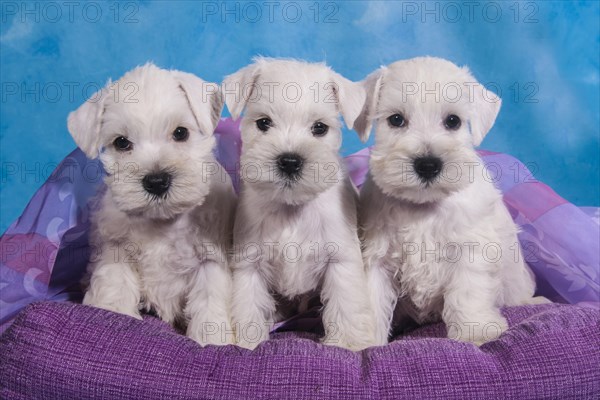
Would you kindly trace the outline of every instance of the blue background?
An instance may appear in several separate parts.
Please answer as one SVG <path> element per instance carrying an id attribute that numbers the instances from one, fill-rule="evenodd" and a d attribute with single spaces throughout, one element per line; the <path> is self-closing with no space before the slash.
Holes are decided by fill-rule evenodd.
<path id="1" fill-rule="evenodd" d="M 63 2 L 35 2 L 27 3 L 3 1 L 0 36 L 1 110 L 0 131 L 1 151 L 0 233 L 18 216 L 30 198 L 60 160 L 75 147 L 66 129 L 66 117 L 109 78 L 118 78 L 128 70 L 151 59 L 160 66 L 194 72 L 206 80 L 220 82 L 224 76 L 249 63 L 253 56 L 293 57 L 325 62 L 350 79 L 359 80 L 382 64 L 421 55 L 439 56 L 470 66 L 476 77 L 503 97 L 503 106 L 496 124 L 481 148 L 510 153 L 530 165 L 536 176 L 574 204 L 600 206 L 599 146 L 600 106 L 600 7 L 598 2 L 477 2 L 473 7 L 464 2 L 321 2 L 275 2 L 270 6 L 261 2 L 196 2 L 190 1 L 136 2 L 79 2 L 71 6 Z M 363 147 L 354 133 L 347 131 L 342 153 L 349 154 Z"/>

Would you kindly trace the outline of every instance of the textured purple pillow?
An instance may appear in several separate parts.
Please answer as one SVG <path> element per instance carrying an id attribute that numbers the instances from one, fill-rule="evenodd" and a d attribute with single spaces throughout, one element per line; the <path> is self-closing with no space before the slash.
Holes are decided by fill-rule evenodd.
<path id="1" fill-rule="evenodd" d="M 141 321 L 106 311 L 76 304 L 46 302 L 29 305 L 0 339 L 1 368 L 0 372 L 1 398 L 6 399 L 180 399 L 321 399 L 410 399 L 433 398 L 573 399 L 600 398 L 600 314 L 596 309 L 554 304 L 511 308 L 504 312 L 512 326 L 500 339 L 479 347 L 446 339 L 443 324 L 428 325 L 398 338 L 387 346 L 368 349 L 359 353 L 318 344 L 316 335 L 304 332 L 277 333 L 253 352 L 233 346 L 203 348 L 155 318 L 148 317 Z"/>

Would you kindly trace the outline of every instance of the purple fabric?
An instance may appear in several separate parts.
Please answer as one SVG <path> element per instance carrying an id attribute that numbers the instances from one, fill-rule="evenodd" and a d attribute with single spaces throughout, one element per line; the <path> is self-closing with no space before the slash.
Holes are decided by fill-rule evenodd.
<path id="1" fill-rule="evenodd" d="M 78 282 L 85 270 L 90 252 L 87 233 L 89 226 L 89 201 L 103 186 L 103 172 L 99 160 L 88 160 L 80 150 L 75 150 L 59 165 L 54 173 L 33 197 L 20 218 L 16 220 L 0 238 L 1 257 L 0 262 L 0 332 L 4 330 L 15 316 L 25 305 L 38 300 L 79 300 L 81 296 Z M 526 260 L 536 274 L 539 294 L 558 302 L 594 304 L 600 301 L 600 233 L 598 208 L 579 209 L 560 197 L 547 186 L 534 179 L 526 167 L 512 156 L 481 150 L 480 154 L 489 171 L 489 178 L 504 192 L 504 200 L 516 222 L 522 227 L 520 238 Z M 238 168 L 241 145 L 239 122 L 223 118 L 216 131 L 218 139 L 217 158 L 230 174 L 237 190 L 239 184 Z M 368 169 L 369 148 L 345 158 L 349 174 L 359 187 L 364 180 Z"/>
<path id="2" fill-rule="evenodd" d="M 592 399 L 600 397 L 600 315 L 596 309 L 557 304 L 511 308 L 504 311 L 512 327 L 498 340 L 478 347 L 444 338 L 445 330 L 442 324 L 429 325 L 398 338 L 387 346 L 371 348 L 358 353 L 319 344 L 315 334 L 308 332 L 285 332 L 273 334 L 273 339 L 262 344 L 253 352 L 233 346 L 202 348 L 158 319 L 147 317 L 141 321 L 106 311 L 76 304 L 46 302 L 29 305 L 0 339 L 0 397 L 7 399 L 296 399 L 439 399 L 501 398 L 506 399 Z"/>
<path id="3" fill-rule="evenodd" d="M 35 194 L 20 217 L 11 225 L 0 239 L 1 256 L 0 267 L 0 328 L 5 329 L 7 323 L 27 304 L 33 301 L 45 299 L 63 300 L 68 299 L 76 300 L 81 295 L 78 284 L 86 267 L 89 256 L 88 236 L 89 214 L 88 202 L 97 192 L 103 183 L 104 174 L 99 160 L 89 160 L 78 148 L 63 160 L 47 181 Z"/>

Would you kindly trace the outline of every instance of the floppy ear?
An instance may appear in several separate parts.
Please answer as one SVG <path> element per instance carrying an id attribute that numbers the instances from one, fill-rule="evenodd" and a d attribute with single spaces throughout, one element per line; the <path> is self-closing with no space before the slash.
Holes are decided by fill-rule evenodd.
<path id="1" fill-rule="evenodd" d="M 78 147 L 91 159 L 98 157 L 101 148 L 100 131 L 104 109 L 104 102 L 111 83 L 110 80 L 106 87 L 97 92 L 76 110 L 70 113 L 67 120 L 68 129 Z"/>
<path id="2" fill-rule="evenodd" d="M 474 104 L 474 114 L 470 122 L 471 133 L 474 146 L 480 145 L 486 135 L 492 127 L 500 110 L 502 101 L 496 94 L 488 90 L 482 84 L 478 84 L 474 86 L 473 100 Z"/>
<path id="3" fill-rule="evenodd" d="M 256 80 L 258 77 L 260 66 L 258 62 L 252 64 L 245 67 L 230 75 L 226 76 L 222 84 L 222 89 L 227 107 L 230 112 L 233 119 L 236 120 L 239 118 L 252 94 Z"/>
<path id="4" fill-rule="evenodd" d="M 224 103 L 222 94 L 219 85 L 215 83 L 206 82 L 193 74 L 180 71 L 171 71 L 185 94 L 190 107 L 193 113 L 201 132 L 206 135 L 211 135 L 216 128 L 220 118 Z"/>
<path id="5" fill-rule="evenodd" d="M 351 81 L 340 75 L 332 71 L 332 79 L 335 86 L 335 95 L 339 110 L 347 127 L 352 128 L 356 119 L 359 115 L 366 99 L 366 95 L 365 90 L 360 83 Z"/>
<path id="6" fill-rule="evenodd" d="M 372 121 L 376 112 L 379 99 L 379 95 L 385 69 L 381 68 L 369 75 L 365 80 L 361 82 L 366 91 L 366 100 L 360 114 L 354 124 L 354 129 L 357 131 L 362 142 L 366 142 L 370 135 L 372 128 Z"/>

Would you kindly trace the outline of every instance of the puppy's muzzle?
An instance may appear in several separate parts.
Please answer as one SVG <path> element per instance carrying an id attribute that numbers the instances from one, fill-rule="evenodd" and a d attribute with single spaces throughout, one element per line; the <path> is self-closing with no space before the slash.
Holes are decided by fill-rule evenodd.
<path id="1" fill-rule="evenodd" d="M 285 177 L 289 178 L 293 178 L 298 176 L 301 172 L 304 163 L 304 159 L 299 155 L 295 153 L 284 153 L 279 156 L 276 161 L 278 169 Z"/>
<path id="2" fill-rule="evenodd" d="M 142 181 L 142 184 L 145 190 L 149 193 L 158 196 L 160 196 L 167 192 L 171 184 L 172 177 L 170 173 L 164 172 L 158 172 L 160 173 L 149 174 L 144 177 Z"/>
<path id="3" fill-rule="evenodd" d="M 416 158 L 413 162 L 413 167 L 418 176 L 425 181 L 429 181 L 435 178 L 441 172 L 443 164 L 441 159 L 437 157 L 431 156 L 427 156 Z"/>

